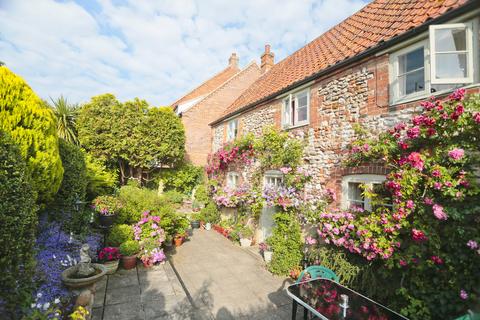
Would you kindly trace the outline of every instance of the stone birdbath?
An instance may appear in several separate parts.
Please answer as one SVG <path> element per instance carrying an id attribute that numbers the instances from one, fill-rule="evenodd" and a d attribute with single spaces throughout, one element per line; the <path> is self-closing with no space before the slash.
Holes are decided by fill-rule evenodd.
<path id="1" fill-rule="evenodd" d="M 89 250 L 90 248 L 88 244 L 83 244 L 80 250 L 80 262 L 74 266 L 71 267 L 63 271 L 61 275 L 62 282 L 68 287 L 72 289 L 79 289 L 87 287 L 102 279 L 105 275 L 107 271 L 105 267 L 101 264 L 91 263 L 91 259 L 89 255 Z"/>

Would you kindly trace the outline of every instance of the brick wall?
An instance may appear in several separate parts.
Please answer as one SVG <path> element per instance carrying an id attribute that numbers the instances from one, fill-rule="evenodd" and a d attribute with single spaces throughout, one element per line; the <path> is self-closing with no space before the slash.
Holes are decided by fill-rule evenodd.
<path id="1" fill-rule="evenodd" d="M 212 136 L 212 131 L 209 124 L 216 119 L 218 119 L 228 106 L 247 88 L 260 76 L 260 69 L 256 64 L 252 63 L 228 81 L 207 96 L 191 108 L 182 114 L 182 121 L 185 127 L 186 133 L 186 145 L 187 159 L 196 165 L 205 165 L 212 146 L 212 139 L 215 135 Z"/>

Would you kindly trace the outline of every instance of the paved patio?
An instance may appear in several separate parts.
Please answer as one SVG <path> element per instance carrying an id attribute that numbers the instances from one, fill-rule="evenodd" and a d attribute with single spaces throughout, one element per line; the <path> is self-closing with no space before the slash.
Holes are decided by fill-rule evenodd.
<path id="1" fill-rule="evenodd" d="M 93 314 L 93 320 L 167 319 L 291 319 L 291 302 L 284 290 L 289 283 L 283 278 L 275 277 L 265 270 L 263 261 L 259 256 L 234 244 L 214 231 L 195 230 L 194 235 L 187 243 L 169 253 L 169 263 L 150 269 L 145 269 L 141 266 L 131 271 L 120 270 L 98 286 Z M 303 311 L 299 310 L 298 319 L 302 318 Z"/>

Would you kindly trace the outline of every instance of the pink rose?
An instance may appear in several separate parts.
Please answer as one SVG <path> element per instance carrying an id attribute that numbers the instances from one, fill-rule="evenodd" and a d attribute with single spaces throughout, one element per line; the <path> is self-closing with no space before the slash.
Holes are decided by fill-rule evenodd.
<path id="1" fill-rule="evenodd" d="M 474 118 L 475 123 L 480 124 L 480 112 L 475 113 L 473 116 L 473 120 Z"/>
<path id="2" fill-rule="evenodd" d="M 433 204 L 433 200 L 431 198 L 425 197 L 424 199 L 424 203 L 428 205 L 432 205 Z"/>
<path id="3" fill-rule="evenodd" d="M 424 166 L 424 162 L 422 158 L 420 153 L 416 152 L 413 152 L 409 154 L 406 160 L 411 166 L 421 171 L 422 171 Z"/>
<path id="4" fill-rule="evenodd" d="M 448 152 L 448 154 L 452 159 L 457 160 L 461 159 L 464 155 L 464 150 L 460 148 L 456 148 Z"/>
<path id="5" fill-rule="evenodd" d="M 407 200 L 406 205 L 406 206 L 408 209 L 412 209 L 416 206 L 415 205 L 413 200 Z"/>
<path id="6" fill-rule="evenodd" d="M 413 139 L 419 137 L 420 133 L 420 128 L 416 126 L 407 130 L 407 137 L 411 139 Z"/>
<path id="7" fill-rule="evenodd" d="M 428 240 L 428 239 L 424 233 L 423 231 L 416 229 L 412 229 L 411 234 L 412 234 L 412 238 L 414 241 L 421 242 Z"/>
<path id="8" fill-rule="evenodd" d="M 447 220 L 447 215 L 444 211 L 443 206 L 436 204 L 435 203 L 432 207 L 434 216 L 438 219 L 441 220 Z"/>

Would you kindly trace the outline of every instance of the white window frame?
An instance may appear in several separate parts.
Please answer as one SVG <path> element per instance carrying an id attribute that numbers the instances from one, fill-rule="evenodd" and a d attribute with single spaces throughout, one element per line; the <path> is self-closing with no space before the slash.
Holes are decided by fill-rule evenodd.
<path id="1" fill-rule="evenodd" d="M 429 28 L 430 52 L 431 52 L 430 58 L 431 60 L 431 78 L 430 80 L 432 84 L 468 84 L 473 83 L 474 79 L 473 75 L 474 73 L 473 31 L 473 22 L 467 22 L 465 23 L 457 23 L 447 24 L 431 25 Z M 467 61 L 467 77 L 463 78 L 452 78 L 436 79 L 436 56 L 435 39 L 434 35 L 436 30 L 449 29 L 453 29 L 455 28 L 465 28 L 466 32 L 466 52 L 465 50 Z M 460 51 L 453 51 L 450 53 L 460 53 Z"/>
<path id="2" fill-rule="evenodd" d="M 272 186 L 272 184 L 268 182 L 269 179 L 273 179 L 279 183 L 275 183 L 274 182 L 273 187 L 278 188 L 282 186 L 283 186 L 283 180 L 284 176 L 280 171 L 276 170 L 269 170 L 265 172 L 264 177 L 264 187 L 271 186 Z"/>
<path id="3" fill-rule="evenodd" d="M 231 171 L 233 172 L 227 172 L 227 187 L 231 188 L 232 189 L 236 189 L 238 186 L 240 175 L 236 172 Z"/>
<path id="4" fill-rule="evenodd" d="M 391 98 L 392 102 L 397 102 L 424 96 L 430 94 L 430 79 L 429 75 L 430 73 L 429 54 L 428 41 L 424 40 L 397 51 L 390 56 L 390 91 L 392 99 Z M 400 95 L 400 89 L 399 76 L 400 72 L 399 63 L 399 58 L 404 55 L 419 48 L 423 47 L 424 53 L 424 75 L 425 85 L 424 90 L 404 95 Z"/>
<path id="5" fill-rule="evenodd" d="M 286 97 L 282 99 L 282 111 L 281 115 L 282 123 L 282 128 L 285 129 L 293 128 L 302 126 L 310 124 L 310 88 L 306 88 L 299 91 L 290 93 Z M 307 115 L 306 120 L 298 121 L 298 96 L 302 95 L 306 93 L 307 101 Z M 292 121 L 292 109 L 291 104 L 293 100 L 295 103 L 295 114 L 293 114 L 293 124 Z"/>
<path id="6" fill-rule="evenodd" d="M 227 141 L 231 141 L 235 140 L 238 134 L 238 119 L 232 119 L 234 120 L 230 120 L 227 124 Z"/>
<path id="7" fill-rule="evenodd" d="M 370 188 L 372 188 L 374 184 L 383 184 L 386 179 L 385 175 L 367 174 L 356 174 L 352 175 L 347 175 L 342 178 L 342 193 L 341 206 L 343 210 L 349 210 L 349 183 L 359 183 L 367 185 Z M 372 208 L 370 199 L 366 197 L 364 202 L 366 211 L 371 211 Z"/>

